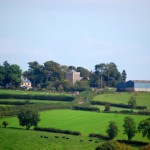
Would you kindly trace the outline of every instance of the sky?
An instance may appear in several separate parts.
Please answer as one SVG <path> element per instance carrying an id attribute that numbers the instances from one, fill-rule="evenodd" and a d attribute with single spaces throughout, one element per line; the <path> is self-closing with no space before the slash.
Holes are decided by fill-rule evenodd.
<path id="1" fill-rule="evenodd" d="M 127 74 L 127 80 L 150 80 L 150 0 L 0 0 L 0 65 L 3 65 L 3 62 L 7 60 L 11 64 L 16 64 L 20 66 L 23 71 L 28 70 L 28 62 L 36 61 L 42 64 L 47 61 L 54 61 L 62 65 L 88 68 L 87 69 L 93 72 L 95 64 L 114 62 L 117 66 L 119 71 L 121 72 L 125 70 Z"/>

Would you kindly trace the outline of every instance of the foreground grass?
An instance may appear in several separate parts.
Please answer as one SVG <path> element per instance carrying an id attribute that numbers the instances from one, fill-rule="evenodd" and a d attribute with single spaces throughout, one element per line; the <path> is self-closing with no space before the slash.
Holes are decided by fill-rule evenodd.
<path id="1" fill-rule="evenodd" d="M 23 130 L 12 129 L 6 128 L 7 129 L 1 128 L 0 129 L 0 149 L 3 150 L 34 150 L 32 149 L 39 150 L 82 150 L 94 150 L 102 141 L 98 139 L 81 136 L 76 136 L 61 134 L 49 133 L 45 132 L 41 132 L 30 130 L 29 131 Z M 41 138 L 41 136 L 45 136 L 49 138 Z M 92 140 L 90 143 L 89 139 L 93 139 Z M 55 137 L 57 136 L 58 138 Z M 70 139 L 65 139 L 68 138 Z M 97 142 L 99 143 L 94 143 Z"/>
<path id="2" fill-rule="evenodd" d="M 127 136 L 123 134 L 123 129 L 122 124 L 123 126 L 123 118 L 128 115 L 118 114 L 105 113 L 87 112 L 83 111 L 67 110 L 52 110 L 48 111 L 45 111 L 40 113 L 40 115 L 41 121 L 40 121 L 38 126 L 43 127 L 51 127 L 55 128 L 68 130 L 77 131 L 81 132 L 81 134 L 86 136 L 90 133 L 98 133 L 106 135 L 106 129 L 108 125 L 109 121 L 115 121 L 120 131 L 118 136 L 117 139 L 127 139 Z M 2 121 L 6 121 L 9 123 L 8 127 L 12 127 L 23 128 L 20 126 L 19 125 L 17 117 L 11 117 L 9 118 L 4 118 L 0 119 L 0 123 L 1 125 Z M 145 116 L 131 115 L 135 121 L 137 125 L 142 120 L 148 118 L 148 116 Z M 137 133 L 133 140 L 144 141 L 148 142 L 149 141 L 145 138 L 143 138 L 141 134 Z"/>
<path id="3" fill-rule="evenodd" d="M 100 101 L 102 101 L 114 103 L 119 103 L 128 104 L 129 99 L 130 101 L 131 96 L 134 96 L 136 98 L 136 102 L 138 106 L 147 106 L 148 110 L 150 110 L 150 92 L 117 92 L 113 94 L 104 94 L 98 95 L 93 98 L 93 100 Z"/>

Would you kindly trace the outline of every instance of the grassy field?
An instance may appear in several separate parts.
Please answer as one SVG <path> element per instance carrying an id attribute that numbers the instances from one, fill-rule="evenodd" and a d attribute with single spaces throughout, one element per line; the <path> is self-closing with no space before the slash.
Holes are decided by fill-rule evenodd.
<path id="1" fill-rule="evenodd" d="M 7 129 L 1 128 L 0 129 L 0 149 L 3 150 L 34 150 L 32 149 L 39 150 L 92 150 L 96 148 L 99 144 L 103 142 L 104 141 L 98 140 L 100 139 L 86 137 L 82 136 L 76 136 L 61 134 L 49 133 L 45 132 L 41 132 L 29 130 L 30 131 L 13 129 L 5 128 Z M 45 136 L 49 138 L 41 138 L 41 136 Z M 93 139 L 92 140 L 90 143 L 89 139 Z M 56 135 L 59 138 L 55 138 Z M 80 141 L 81 139 L 82 141 L 82 142 Z M 70 139 L 65 139 L 68 138 Z M 99 143 L 94 143 L 97 142 Z"/>
<path id="2" fill-rule="evenodd" d="M 131 96 L 134 96 L 136 99 L 137 105 L 140 106 L 147 106 L 148 110 L 150 110 L 150 91 L 149 93 L 147 92 L 117 92 L 113 94 L 104 94 L 98 95 L 93 98 L 94 101 L 102 101 L 114 103 L 119 103 L 128 104 L 128 100 L 129 101 Z"/>
<path id="3" fill-rule="evenodd" d="M 125 110 L 129 111 L 132 109 L 123 108 L 116 107 L 112 107 L 111 105 L 111 111 L 121 111 Z M 101 110 L 99 111 L 104 111 L 105 110 L 105 106 L 101 105 L 94 105 L 92 106 L 97 107 Z M 133 110 L 132 108 L 133 112 L 138 112 L 140 110 L 134 109 Z"/>
<path id="4" fill-rule="evenodd" d="M 0 89 L 0 94 L 26 94 L 39 95 L 50 95 L 48 94 L 53 95 L 62 95 L 60 94 L 64 95 L 64 93 L 55 93 L 49 92 L 35 91 L 29 91 L 25 90 L 27 91 L 17 90 L 10 90 L 6 89 L 8 90 L 2 89 Z M 66 95 L 68 95 L 67 93 Z"/>
<path id="5" fill-rule="evenodd" d="M 120 131 L 118 137 L 116 138 L 121 139 L 127 139 L 127 136 L 123 134 L 123 130 L 122 126 L 124 117 L 128 115 L 118 114 L 99 113 L 91 112 L 80 111 L 66 110 L 52 110 L 50 111 L 45 111 L 40 113 L 41 122 L 40 120 L 39 125 L 41 127 L 51 127 L 56 128 L 69 130 L 76 131 L 80 131 L 82 135 L 88 136 L 87 135 L 90 133 L 97 133 L 106 134 L 106 127 L 108 126 L 108 122 L 113 120 L 114 121 L 115 121 L 118 126 Z M 18 119 L 15 117 L 8 117 L 10 118 L 6 118 L 0 119 L 0 125 L 3 120 L 7 121 L 9 123 L 8 127 L 14 127 L 21 128 L 21 126 L 19 126 Z M 148 116 L 138 116 L 132 115 L 132 116 L 137 124 L 142 120 L 148 118 Z M 133 139 L 133 140 L 144 141 L 148 141 L 147 139 L 142 137 L 141 134 L 138 133 Z"/>

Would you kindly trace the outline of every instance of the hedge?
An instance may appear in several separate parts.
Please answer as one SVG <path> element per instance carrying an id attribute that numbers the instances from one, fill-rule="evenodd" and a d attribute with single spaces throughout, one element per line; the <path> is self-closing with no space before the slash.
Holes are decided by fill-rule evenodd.
<path id="1" fill-rule="evenodd" d="M 72 109 L 74 110 L 78 110 L 89 111 L 100 112 L 100 109 L 96 107 L 85 107 L 77 106 L 73 106 Z"/>
<path id="2" fill-rule="evenodd" d="M 131 107 L 129 105 L 120 103 L 117 104 L 117 103 L 104 102 L 98 101 L 91 101 L 91 105 L 104 105 L 108 104 L 115 107 L 125 108 L 129 108 L 130 110 Z M 147 107 L 145 106 L 135 106 L 134 110 L 135 109 L 147 109 Z"/>
<path id="3" fill-rule="evenodd" d="M 39 127 L 35 127 L 34 130 L 39 131 L 51 132 L 58 133 L 62 133 L 67 134 L 74 135 L 78 136 L 82 134 L 81 133 L 77 131 L 65 130 L 58 129 L 54 128 L 47 128 Z"/>
<path id="4" fill-rule="evenodd" d="M 92 133 L 87 136 L 92 137 L 94 137 L 105 140 L 110 140 L 110 138 L 108 136 L 100 134 Z"/>
<path id="5" fill-rule="evenodd" d="M 44 100 L 49 100 L 64 101 L 72 101 L 76 98 L 74 96 L 70 95 L 39 95 L 25 94 L 5 94 L 1 93 L 0 95 L 0 99 L 8 99 L 12 98 L 19 99 L 29 99 Z"/>
<path id="6" fill-rule="evenodd" d="M 122 140 L 117 140 L 118 142 L 127 144 L 131 144 L 135 145 L 144 146 L 150 144 L 147 142 L 138 141 L 134 141 Z"/>
<path id="7" fill-rule="evenodd" d="M 0 104 L 9 105 L 22 105 L 31 104 L 35 104 L 32 102 L 27 102 L 29 101 L 22 102 L 18 101 L 14 102 L 16 101 L 0 101 Z"/>

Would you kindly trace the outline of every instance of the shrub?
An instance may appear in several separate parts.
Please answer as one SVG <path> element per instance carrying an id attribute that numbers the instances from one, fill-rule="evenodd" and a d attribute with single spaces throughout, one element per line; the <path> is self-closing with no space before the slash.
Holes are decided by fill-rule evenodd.
<path id="1" fill-rule="evenodd" d="M 49 100 L 64 101 L 72 101 L 76 98 L 74 96 L 70 95 L 60 95 L 62 94 L 56 95 L 39 95 L 25 94 L 5 94 L 1 93 L 0 96 L 0 98 L 11 99 L 9 98 L 22 99 L 29 99 L 44 100 Z"/>
<path id="2" fill-rule="evenodd" d="M 8 124 L 8 122 L 4 121 L 3 120 L 2 125 L 5 129 L 6 128 Z"/>
<path id="3" fill-rule="evenodd" d="M 47 128 L 39 127 L 35 127 L 34 130 L 39 131 L 51 132 L 58 133 L 62 133 L 67 134 L 74 135 L 78 136 L 82 134 L 81 133 L 77 131 L 64 130 L 52 128 Z"/>
<path id="4" fill-rule="evenodd" d="M 126 144 L 122 144 L 116 141 L 110 141 L 106 142 L 97 147 L 96 150 L 130 150 L 130 147 L 125 145 Z"/>
<path id="5" fill-rule="evenodd" d="M 91 111 L 100 112 L 100 109 L 96 107 L 85 107 L 77 106 L 73 106 L 72 109 L 77 110 Z"/>
<path id="6" fill-rule="evenodd" d="M 110 138 L 108 136 L 100 134 L 99 134 L 92 133 L 87 136 L 92 137 L 94 137 L 105 140 L 109 140 Z"/>

